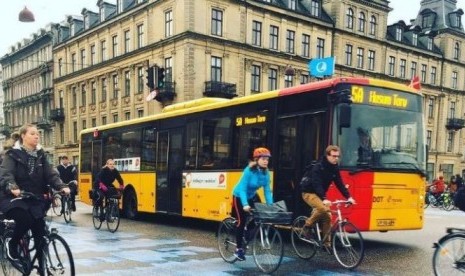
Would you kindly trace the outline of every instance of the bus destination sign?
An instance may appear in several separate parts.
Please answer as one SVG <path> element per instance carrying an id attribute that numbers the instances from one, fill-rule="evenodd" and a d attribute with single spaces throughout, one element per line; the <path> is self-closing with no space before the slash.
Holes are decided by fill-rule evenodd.
<path id="1" fill-rule="evenodd" d="M 258 115 L 254 115 L 240 116 L 236 117 L 236 127 L 238 127 L 248 125 L 265 123 L 266 121 L 266 115 L 260 114 L 256 114 Z"/>
<path id="2" fill-rule="evenodd" d="M 354 103 L 367 104 L 381 106 L 391 107 L 403 109 L 407 109 L 409 107 L 409 103 L 408 94 L 396 91 L 392 91 L 383 89 L 379 89 L 372 87 L 352 86 L 351 95 L 352 93 L 352 100 Z"/>

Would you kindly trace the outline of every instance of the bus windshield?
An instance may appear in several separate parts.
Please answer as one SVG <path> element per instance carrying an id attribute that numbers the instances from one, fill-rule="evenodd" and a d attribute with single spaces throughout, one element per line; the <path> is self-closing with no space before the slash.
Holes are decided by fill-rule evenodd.
<path id="1" fill-rule="evenodd" d="M 363 103 L 359 104 L 355 103 L 351 105 L 351 124 L 349 128 L 338 128 L 336 122 L 334 131 L 335 137 L 341 147 L 342 155 L 340 162 L 340 167 L 350 167 L 358 169 L 395 170 L 414 171 L 424 173 L 426 166 L 426 151 L 423 134 L 423 116 L 421 112 L 421 103 L 414 104 L 415 108 L 396 108 L 392 106 L 386 106 Z M 420 100 L 419 95 L 409 94 L 409 100 L 416 101 Z"/>

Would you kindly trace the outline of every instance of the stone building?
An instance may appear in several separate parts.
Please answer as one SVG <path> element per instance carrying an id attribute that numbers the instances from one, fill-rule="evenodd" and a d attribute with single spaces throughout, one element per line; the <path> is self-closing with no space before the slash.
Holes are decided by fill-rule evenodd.
<path id="1" fill-rule="evenodd" d="M 84 8 L 80 15 L 68 16 L 64 22 L 56 25 L 58 42 L 53 47 L 54 96 L 52 110 L 60 113 L 62 122 L 55 117 L 56 155 L 66 154 L 77 159 L 79 131 L 86 128 L 157 113 L 166 105 L 207 96 L 231 98 L 315 81 L 308 69 L 310 59 L 332 56 L 336 58 L 336 76 L 364 76 L 408 84 L 415 75 L 421 78 L 427 128 L 427 140 L 429 147 L 428 174 L 431 179 L 441 173 L 447 178 L 453 174 L 462 173 L 465 169 L 463 128 L 464 124 L 465 100 L 463 96 L 465 81 L 462 77 L 465 72 L 465 35 L 462 23 L 463 10 L 457 8 L 457 0 L 422 0 L 420 10 L 412 12 L 412 20 L 397 22 L 388 26 L 389 1 L 382 0 L 168 0 L 116 0 L 114 4 L 104 1 L 97 1 L 96 12 Z M 156 100 L 147 101 L 146 69 L 155 64 L 166 69 L 166 83 Z M 7 117 L 7 125 L 16 126 L 16 122 Z"/>

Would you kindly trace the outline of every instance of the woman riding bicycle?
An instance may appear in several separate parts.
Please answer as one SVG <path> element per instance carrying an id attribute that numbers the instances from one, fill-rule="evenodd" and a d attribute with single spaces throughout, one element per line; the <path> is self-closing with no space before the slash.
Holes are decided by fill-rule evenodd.
<path id="1" fill-rule="evenodd" d="M 61 180 L 57 172 L 48 162 L 44 151 L 39 144 L 39 132 L 35 126 L 31 124 L 23 125 L 19 130 L 19 133 L 13 133 L 9 142 L 13 145 L 6 153 L 0 168 L 0 209 L 6 216 L 6 217 L 15 221 L 14 231 L 11 239 L 7 245 L 8 250 L 7 255 L 14 266 L 22 270 L 18 246 L 20 240 L 30 229 L 34 238 L 34 243 L 40 248 L 44 241 L 43 237 L 45 234 L 45 221 L 44 219 L 46 212 L 50 206 L 49 191 L 48 185 L 50 184 L 53 188 L 60 191 L 65 194 L 70 194 L 70 189 Z M 17 197 L 21 196 L 21 192 L 27 192 L 35 195 L 35 197 L 20 200 L 16 200 Z"/>
<path id="2" fill-rule="evenodd" d="M 263 187 L 266 201 L 267 204 L 273 204 L 273 198 L 270 186 L 270 174 L 268 168 L 269 159 L 271 155 L 270 151 L 267 148 L 261 147 L 255 149 L 253 153 L 253 161 L 244 170 L 241 178 L 233 190 L 233 207 L 232 214 L 237 220 L 236 244 L 237 244 L 235 255 L 238 260 L 245 260 L 243 245 L 243 241 L 244 229 L 246 221 L 246 216 L 253 206 L 255 202 L 259 202 L 259 198 L 256 193 L 259 188 Z"/>
<path id="3" fill-rule="evenodd" d="M 117 192 L 115 187 L 113 184 L 114 181 L 117 180 L 119 184 L 119 189 L 122 191 L 124 188 L 124 182 L 119 172 L 115 167 L 114 159 L 108 159 L 105 166 L 101 170 L 95 180 L 94 185 L 94 191 L 95 199 L 94 206 L 103 206 L 104 198 L 110 196 L 114 195 L 115 192 Z M 100 217 L 102 221 L 104 216 L 102 207 L 101 209 Z"/>

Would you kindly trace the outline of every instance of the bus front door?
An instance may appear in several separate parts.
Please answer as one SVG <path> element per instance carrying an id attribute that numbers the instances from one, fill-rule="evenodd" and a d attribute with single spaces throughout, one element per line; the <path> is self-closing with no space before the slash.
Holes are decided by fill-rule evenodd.
<path id="1" fill-rule="evenodd" d="M 274 184 L 274 189 L 273 193 L 276 201 L 284 200 L 289 210 L 293 211 L 296 216 L 301 214 L 308 215 L 308 209 L 302 199 L 299 187 L 299 183 L 306 166 L 319 157 L 322 153 L 321 149 L 323 141 L 324 112 L 307 114 L 289 117 L 280 118 L 278 122 L 277 153 L 273 155 L 273 165 L 275 169 Z"/>
<path id="2" fill-rule="evenodd" d="M 158 131 L 156 177 L 156 211 L 177 214 L 181 214 L 182 177 L 182 168 L 183 164 L 182 159 L 182 129 L 170 129 L 172 130 Z"/>

